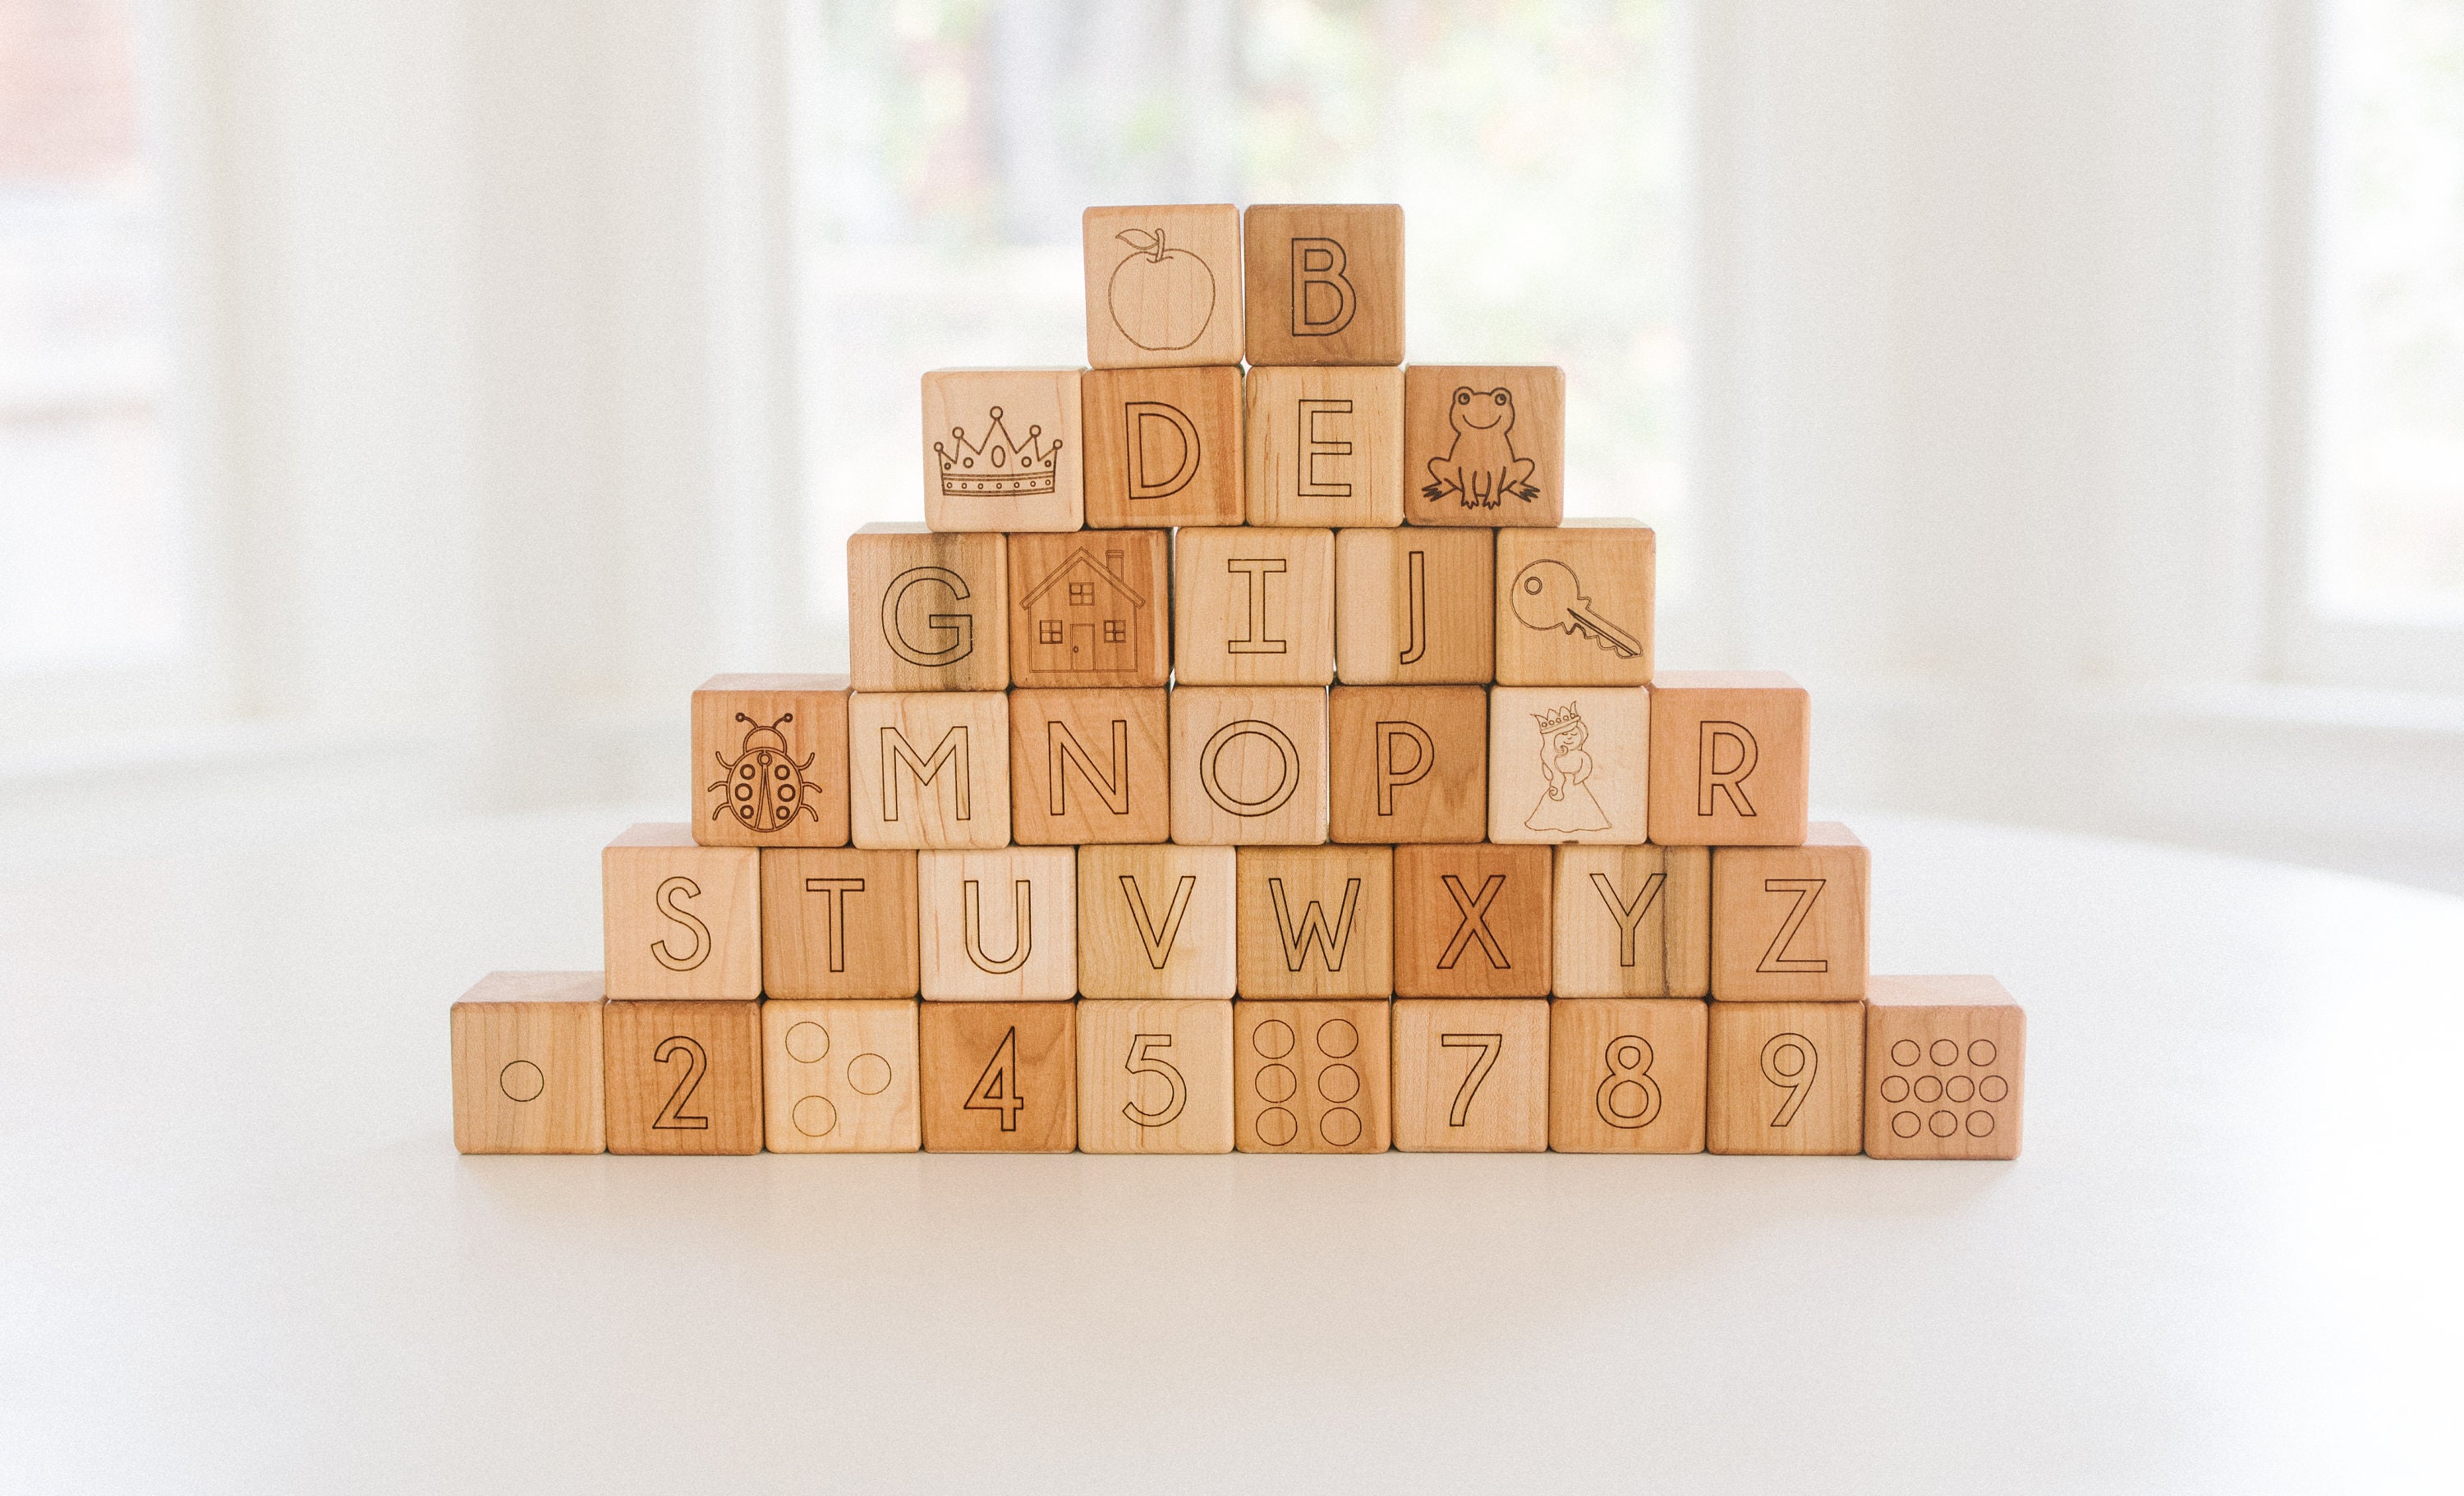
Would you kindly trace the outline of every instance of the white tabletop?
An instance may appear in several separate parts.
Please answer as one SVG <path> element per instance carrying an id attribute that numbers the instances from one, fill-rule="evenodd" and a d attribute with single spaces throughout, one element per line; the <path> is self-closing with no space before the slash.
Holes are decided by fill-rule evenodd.
<path id="1" fill-rule="evenodd" d="M 2458 1471 L 2457 1124 L 2464 902 L 2331 875 L 2039 833 L 1852 815 L 1873 847 L 1876 969 L 1997 973 L 2031 1011 L 2026 1157 L 2013 1165 L 1691 1156 L 461 1158 L 451 1149 L 447 1004 L 488 968 L 597 966 L 599 844 L 657 808 L 623 807 L 336 842 L 126 851 L 1 874 L 0 1489 L 81 1490 L 1404 1489 L 1909 1491 L 2385 1489 Z"/>

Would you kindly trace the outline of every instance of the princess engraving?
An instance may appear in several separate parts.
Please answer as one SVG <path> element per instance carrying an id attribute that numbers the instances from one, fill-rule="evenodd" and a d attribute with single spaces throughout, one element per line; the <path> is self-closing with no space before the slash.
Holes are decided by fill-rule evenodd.
<path id="1" fill-rule="evenodd" d="M 1527 828 L 1539 832 L 1577 833 L 1610 829 L 1610 824 L 1586 783 L 1595 770 L 1592 758 L 1584 747 L 1589 735 L 1573 702 L 1535 716 L 1541 740 L 1540 755 L 1547 788 L 1526 824 Z"/>

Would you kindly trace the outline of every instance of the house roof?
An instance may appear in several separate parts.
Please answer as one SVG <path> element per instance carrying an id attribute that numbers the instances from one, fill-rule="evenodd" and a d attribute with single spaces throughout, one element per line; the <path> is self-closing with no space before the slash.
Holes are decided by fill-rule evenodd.
<path id="1" fill-rule="evenodd" d="M 1129 599 L 1135 605 L 1143 607 L 1147 600 L 1119 577 L 1095 561 L 1091 554 L 1082 545 L 1078 548 L 1045 579 L 1020 600 L 1020 607 L 1031 607 L 1040 597 L 1060 582 L 1075 567 L 1083 564 L 1096 577 Z"/>

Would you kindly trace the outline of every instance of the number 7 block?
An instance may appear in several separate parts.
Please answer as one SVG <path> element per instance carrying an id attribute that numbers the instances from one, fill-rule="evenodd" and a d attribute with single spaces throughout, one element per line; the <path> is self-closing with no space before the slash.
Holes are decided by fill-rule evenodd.
<path id="1" fill-rule="evenodd" d="M 1218 1154 L 1232 1152 L 1234 1137 L 1232 1081 L 1232 1001 L 1089 1001 L 1078 1005 L 1077 1045 L 1080 1150 L 1087 1153 Z"/>
<path id="2" fill-rule="evenodd" d="M 1542 999 L 1403 999 L 1394 1002 L 1393 1022 L 1394 1145 L 1405 1152 L 1541 1152 L 1549 1143 L 1550 1003 Z"/>

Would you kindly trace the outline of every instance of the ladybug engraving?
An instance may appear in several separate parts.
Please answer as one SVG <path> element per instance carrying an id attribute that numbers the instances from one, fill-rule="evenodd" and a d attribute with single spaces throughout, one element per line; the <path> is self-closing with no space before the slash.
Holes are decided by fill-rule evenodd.
<path id="1" fill-rule="evenodd" d="M 794 717 L 786 713 L 767 726 L 739 712 L 735 720 L 749 724 L 738 758 L 731 760 L 719 750 L 713 753 L 726 776 L 705 787 L 726 792 L 710 815 L 714 821 L 722 813 L 732 813 L 747 829 L 765 833 L 784 830 L 801 812 L 820 822 L 818 810 L 805 801 L 809 786 L 803 777 L 819 756 L 809 754 L 800 762 L 793 759 L 780 728 Z"/>

